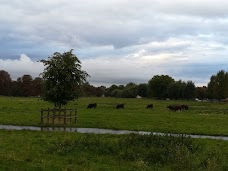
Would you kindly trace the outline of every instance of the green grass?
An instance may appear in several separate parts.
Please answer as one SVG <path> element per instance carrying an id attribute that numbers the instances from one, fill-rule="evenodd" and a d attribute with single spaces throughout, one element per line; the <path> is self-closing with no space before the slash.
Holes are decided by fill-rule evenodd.
<path id="1" fill-rule="evenodd" d="M 132 134 L 128 135 L 105 135 L 85 134 L 61 132 L 29 131 L 12 131 L 0 130 L 0 170 L 7 170 L 11 171 L 22 170 L 89 170 L 124 170 L 184 170 L 228 170 L 227 157 L 228 159 L 228 142 L 224 141 L 201 139 L 194 139 L 180 136 L 178 137 L 167 136 L 139 135 Z M 66 108 L 77 108 L 78 112 L 78 124 L 69 126 L 133 130 L 180 133 L 219 135 L 228 135 L 228 103 L 216 103 L 185 101 L 168 101 L 145 99 L 98 98 L 82 98 L 77 101 L 71 102 Z M 52 105 L 37 98 L 20 98 L 0 97 L 0 124 L 27 125 L 40 126 L 40 110 L 53 107 Z M 189 111 L 177 112 L 171 112 L 165 107 L 171 104 L 186 104 L 190 107 Z M 126 103 L 125 109 L 115 110 L 116 103 Z M 96 102 L 98 105 L 96 109 L 87 109 L 87 104 Z M 146 105 L 150 103 L 154 103 L 154 109 L 146 109 Z"/>
<path id="2" fill-rule="evenodd" d="M 146 99 L 135 99 L 113 98 L 81 98 L 78 100 L 70 103 L 66 108 L 77 108 L 78 112 L 78 120 L 77 127 L 87 127 L 132 130 L 138 130 L 160 132 L 182 133 L 193 134 L 222 135 L 228 135 L 228 103 L 215 103 L 205 102 L 183 101 L 169 101 Z M 22 98 L 0 97 L 0 124 L 29 125 L 40 126 L 40 109 L 53 108 L 52 105 L 37 98 Z M 169 111 L 166 107 L 171 104 L 185 104 L 189 105 L 189 111 L 175 112 Z M 88 103 L 94 103 L 95 101 L 98 105 L 96 109 L 86 109 Z M 116 110 L 114 106 L 118 103 L 125 103 L 125 109 Z M 146 105 L 150 103 L 154 103 L 154 109 L 146 109 Z"/>
<path id="3" fill-rule="evenodd" d="M 96 171 L 105 170 L 109 171 L 111 170 L 126 171 L 124 170 L 138 171 L 142 170 L 146 171 L 155 170 L 205 170 L 209 171 L 220 170 L 227 170 L 228 168 L 227 160 L 228 154 L 228 141 L 209 140 L 203 139 L 199 140 L 181 136 L 177 137 L 168 136 L 140 135 L 133 134 L 125 135 L 109 135 L 81 134 L 77 133 L 34 131 L 12 131 L 0 130 L 0 170 L 8 170 L 12 171 L 23 170 L 51 170 L 55 171 L 62 170 L 86 170 Z"/>

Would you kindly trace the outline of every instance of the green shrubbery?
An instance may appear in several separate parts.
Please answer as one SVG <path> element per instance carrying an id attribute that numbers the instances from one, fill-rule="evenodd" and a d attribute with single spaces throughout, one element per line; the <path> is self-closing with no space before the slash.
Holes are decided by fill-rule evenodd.
<path id="1" fill-rule="evenodd" d="M 168 168 L 172 170 L 221 170 L 228 169 L 223 163 L 225 160 L 225 156 L 216 152 L 211 152 L 205 151 L 205 146 L 202 144 L 196 143 L 192 138 L 181 135 L 177 136 L 172 136 L 167 134 L 166 136 L 152 135 L 145 135 L 133 134 L 121 136 L 116 139 L 112 138 L 108 138 L 104 136 L 97 136 L 92 134 L 88 134 L 76 139 L 70 140 L 57 141 L 52 142 L 48 148 L 47 147 L 46 153 L 55 154 L 62 156 L 68 156 L 66 155 L 77 153 L 78 151 L 82 151 L 96 155 L 112 156 L 117 160 L 124 162 L 136 163 L 137 167 L 141 169 L 158 168 Z"/>

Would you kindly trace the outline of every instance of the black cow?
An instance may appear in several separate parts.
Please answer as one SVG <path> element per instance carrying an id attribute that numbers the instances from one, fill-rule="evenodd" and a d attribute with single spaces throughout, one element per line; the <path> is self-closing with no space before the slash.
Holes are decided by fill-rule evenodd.
<path id="1" fill-rule="evenodd" d="M 124 104 L 117 104 L 116 107 L 116 109 L 124 109 Z"/>
<path id="2" fill-rule="evenodd" d="M 182 109 L 182 105 L 170 105 L 166 107 L 173 111 L 177 111 L 177 110 L 181 111 Z"/>
<path id="3" fill-rule="evenodd" d="M 148 104 L 146 108 L 147 109 L 153 109 L 153 104 Z"/>
<path id="4" fill-rule="evenodd" d="M 88 105 L 87 108 L 89 109 L 94 108 L 94 110 L 97 106 L 97 103 L 92 103 Z"/>
<path id="5" fill-rule="evenodd" d="M 187 105 L 181 105 L 182 109 L 184 110 L 188 110 L 189 108 L 189 106 Z"/>

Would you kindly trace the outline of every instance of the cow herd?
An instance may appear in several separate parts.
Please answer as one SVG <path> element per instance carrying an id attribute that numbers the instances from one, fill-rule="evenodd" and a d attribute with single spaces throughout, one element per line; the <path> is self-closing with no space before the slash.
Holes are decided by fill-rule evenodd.
<path id="1" fill-rule="evenodd" d="M 97 103 L 91 103 L 89 104 L 88 104 L 87 108 L 89 109 L 93 109 L 91 108 L 95 109 L 97 107 Z M 118 104 L 114 107 L 117 109 L 124 109 L 124 105 L 126 104 Z"/>
<path id="2" fill-rule="evenodd" d="M 189 109 L 188 105 L 170 105 L 166 107 L 172 111 L 177 111 L 180 110 L 178 111 L 187 110 Z"/>
<path id="3" fill-rule="evenodd" d="M 187 105 L 170 105 L 166 107 L 172 111 L 177 111 L 188 110 L 189 108 L 189 106 Z M 91 103 L 89 104 L 88 104 L 87 108 L 89 109 L 93 109 L 91 108 L 95 109 L 97 107 L 97 103 Z M 124 109 L 125 104 L 121 103 L 122 104 L 116 104 L 115 108 L 118 109 Z M 153 109 L 154 107 L 154 105 L 152 104 L 148 104 L 146 107 L 146 109 Z"/>

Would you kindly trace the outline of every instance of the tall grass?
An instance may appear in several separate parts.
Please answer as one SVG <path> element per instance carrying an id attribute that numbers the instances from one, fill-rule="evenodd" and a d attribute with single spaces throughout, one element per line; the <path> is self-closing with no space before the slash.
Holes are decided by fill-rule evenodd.
<path id="1" fill-rule="evenodd" d="M 168 135 L 164 136 L 154 135 L 140 135 L 136 134 L 122 135 L 106 135 L 84 134 L 74 133 L 52 132 L 18 131 L 0 131 L 0 170 L 85 170 L 168 170 L 227 170 L 228 166 L 227 161 L 228 153 L 227 149 L 228 145 L 226 141 L 210 140 L 198 140 L 183 136 L 176 137 Z"/>

